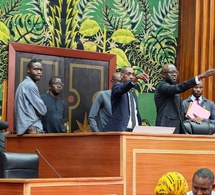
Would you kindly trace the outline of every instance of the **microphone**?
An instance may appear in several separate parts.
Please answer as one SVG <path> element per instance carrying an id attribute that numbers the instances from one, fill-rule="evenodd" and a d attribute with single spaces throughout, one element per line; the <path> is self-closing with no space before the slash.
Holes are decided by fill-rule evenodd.
<path id="1" fill-rule="evenodd" d="M 37 148 L 35 151 L 39 154 L 48 165 L 58 176 L 59 178 L 63 178 L 61 176 L 53 167 L 46 159 L 40 152 Z"/>

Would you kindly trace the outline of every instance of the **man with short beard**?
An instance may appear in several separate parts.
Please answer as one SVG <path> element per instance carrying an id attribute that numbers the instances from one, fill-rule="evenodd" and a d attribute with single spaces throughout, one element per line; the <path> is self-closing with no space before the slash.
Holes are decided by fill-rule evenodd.
<path id="1" fill-rule="evenodd" d="M 215 125 L 215 105 L 213 101 L 209 100 L 205 97 L 202 95 L 204 86 L 203 82 L 201 81 L 198 85 L 194 86 L 191 90 L 192 91 L 192 95 L 188 97 L 188 98 L 183 101 L 183 105 L 185 109 L 185 113 L 187 113 L 188 109 L 191 104 L 191 103 L 195 102 L 200 106 L 210 112 L 210 114 L 209 118 L 202 118 L 198 116 L 195 113 L 193 118 L 187 117 L 187 119 L 185 114 L 185 117 L 186 119 L 193 122 L 200 124 L 202 122 L 207 122 L 214 123 Z"/>
<path id="2" fill-rule="evenodd" d="M 215 69 L 211 69 L 193 78 L 178 84 L 177 83 L 178 76 L 179 72 L 173 64 L 165 64 L 162 68 L 162 72 L 163 80 L 157 85 L 154 96 L 157 114 L 156 119 L 156 126 L 171 127 L 175 127 L 174 135 L 175 134 L 184 134 L 183 122 L 184 118 L 184 111 L 182 103 L 182 101 L 179 94 L 193 87 L 199 83 L 201 79 L 206 78 L 207 78 L 214 75 L 215 73 Z"/>
<path id="3" fill-rule="evenodd" d="M 65 102 L 60 97 L 60 95 L 63 89 L 64 84 L 63 83 L 61 78 L 56 76 L 57 77 L 52 77 L 49 81 L 49 88 L 48 93 L 42 94 L 41 97 L 43 100 L 47 108 L 47 112 L 46 115 L 42 116 L 41 118 L 43 126 L 45 133 L 66 133 L 67 131 L 64 124 L 68 121 L 67 120 L 65 116 Z"/>
<path id="4" fill-rule="evenodd" d="M 122 81 L 120 82 L 115 83 L 112 88 L 111 97 L 112 115 L 104 128 L 104 131 L 108 132 L 113 131 L 117 131 L 122 132 L 120 131 L 132 132 L 135 126 L 137 125 L 141 125 L 141 118 L 138 107 L 138 100 L 136 94 L 131 90 L 135 86 L 138 81 L 139 80 L 148 81 L 149 77 L 148 72 L 143 72 L 137 75 L 135 73 L 132 67 L 124 67 L 121 71 L 121 77 Z M 133 102 L 133 107 L 132 105 Z"/>

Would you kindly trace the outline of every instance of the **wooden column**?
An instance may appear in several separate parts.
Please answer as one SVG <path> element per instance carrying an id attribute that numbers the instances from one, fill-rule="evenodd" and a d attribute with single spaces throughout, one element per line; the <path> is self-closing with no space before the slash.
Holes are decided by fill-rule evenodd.
<path id="1" fill-rule="evenodd" d="M 211 68 L 215 68 L 215 24 L 214 20 L 215 16 L 215 0 L 180 0 L 180 17 L 179 22 L 178 59 L 178 69 L 180 72 L 179 80 L 182 81 L 197 75 Z M 204 84 L 204 90 L 203 95 L 207 98 L 211 100 L 215 101 L 215 77 L 203 80 Z M 189 90 L 182 95 L 183 99 L 188 97 L 191 93 Z"/>

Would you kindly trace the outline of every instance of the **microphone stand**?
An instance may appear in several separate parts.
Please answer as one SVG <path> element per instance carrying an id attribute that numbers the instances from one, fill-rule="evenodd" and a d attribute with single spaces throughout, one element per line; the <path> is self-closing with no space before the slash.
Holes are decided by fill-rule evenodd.
<path id="1" fill-rule="evenodd" d="M 61 176 L 52 166 L 40 152 L 38 149 L 34 150 L 38 153 L 49 166 L 58 176 L 59 178 L 63 178 Z"/>

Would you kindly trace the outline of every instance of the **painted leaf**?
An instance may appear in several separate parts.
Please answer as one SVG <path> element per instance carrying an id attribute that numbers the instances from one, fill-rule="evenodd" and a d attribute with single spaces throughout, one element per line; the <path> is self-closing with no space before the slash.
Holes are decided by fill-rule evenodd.
<path id="1" fill-rule="evenodd" d="M 120 29 L 116 31 L 115 31 L 112 36 L 111 38 L 115 41 L 115 42 L 123 44 L 127 44 L 135 40 L 136 40 L 136 39 L 130 30 L 124 29 Z"/>
<path id="2" fill-rule="evenodd" d="M 116 48 L 113 49 L 108 52 L 111 54 L 115 54 L 117 57 L 117 68 L 121 68 L 125 66 L 130 66 L 130 64 L 128 60 L 126 55 L 123 50 Z"/>
<path id="3" fill-rule="evenodd" d="M 10 34 L 9 30 L 6 25 L 2 22 L 0 22 L 0 40 L 4 42 L 6 44 L 8 44 L 8 42 L 10 38 Z"/>
<path id="4" fill-rule="evenodd" d="M 97 22 L 93 20 L 88 19 L 86 20 L 85 20 L 82 24 L 80 28 L 79 33 L 85 36 L 89 36 L 89 37 L 93 36 L 98 32 L 100 28 Z"/>
<path id="5" fill-rule="evenodd" d="M 159 29 L 150 36 L 148 36 L 148 35 L 144 37 L 141 44 L 142 44 L 143 52 L 144 57 L 145 56 L 147 55 L 151 61 L 152 61 L 159 64 L 172 63 L 174 64 L 175 63 L 176 53 L 177 42 L 171 31 L 167 29 L 161 29 L 163 28 Z"/>
<path id="6" fill-rule="evenodd" d="M 13 16 L 23 14 L 39 14 L 40 10 L 39 1 L 37 0 L 30 0 L 32 1 L 26 0 L 16 1 L 12 0 L 2 0 L 0 1 L 1 9 L 1 13 L 5 13 L 2 15 L 6 15 L 6 17 L 11 16 Z"/>
<path id="7" fill-rule="evenodd" d="M 43 20 L 40 15 L 31 15 L 28 14 L 24 15 L 17 15 L 13 17 L 10 26 L 11 24 L 11 41 L 23 43 L 34 43 L 40 45 L 42 44 L 44 36 L 45 28 L 43 21 Z"/>
<path id="8" fill-rule="evenodd" d="M 82 45 L 84 46 L 84 50 L 87 51 L 92 51 L 96 52 L 97 46 L 98 45 L 94 42 L 86 42 Z"/>

